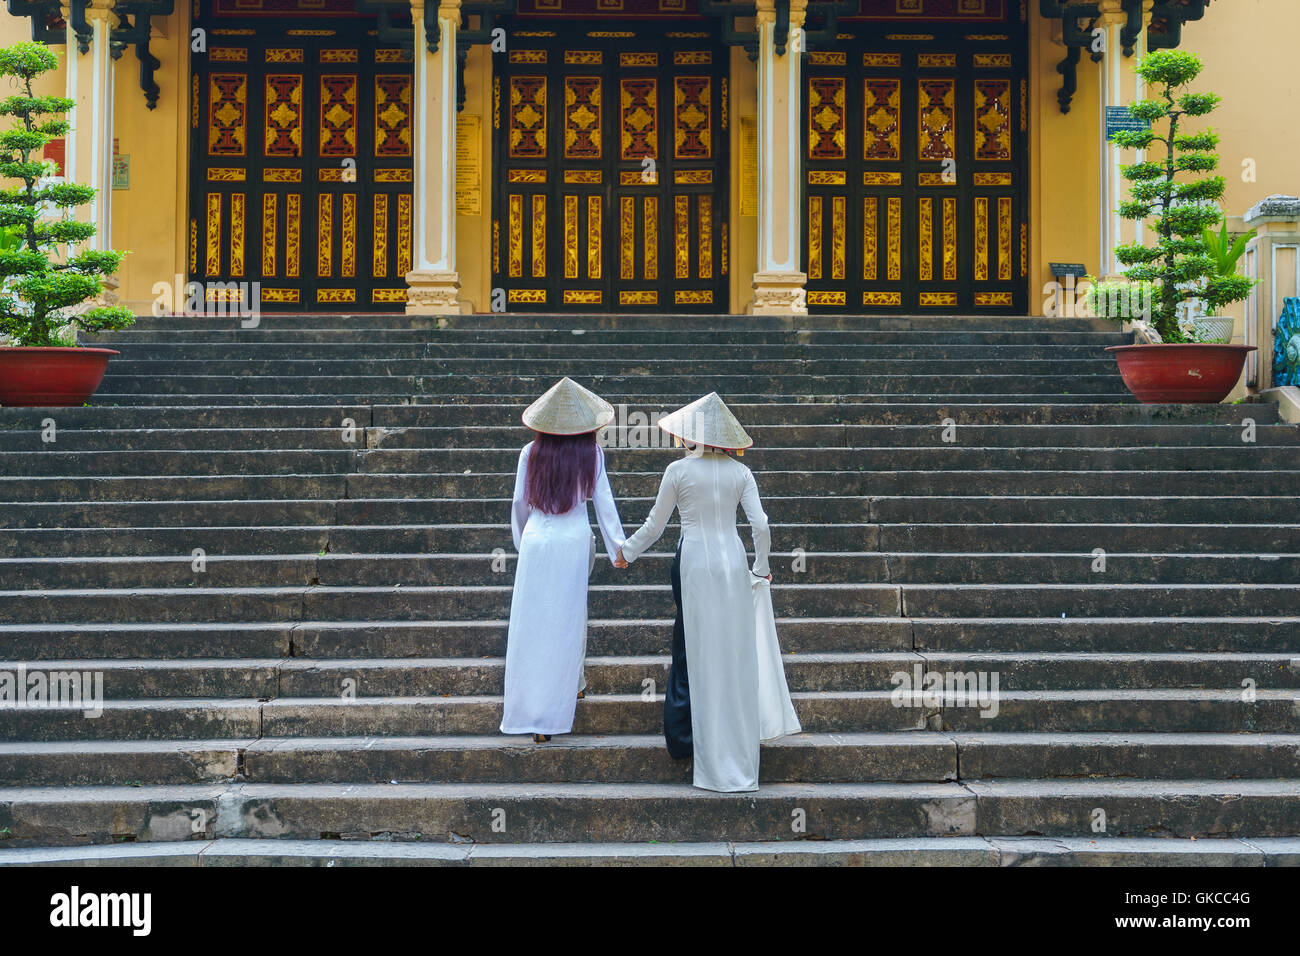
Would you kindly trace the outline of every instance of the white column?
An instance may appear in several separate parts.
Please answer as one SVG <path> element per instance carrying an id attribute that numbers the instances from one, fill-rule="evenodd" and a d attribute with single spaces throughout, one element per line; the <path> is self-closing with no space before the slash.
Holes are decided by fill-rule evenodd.
<path id="1" fill-rule="evenodd" d="M 85 245 L 92 249 L 107 249 L 112 247 L 112 170 L 114 123 L 114 62 L 109 54 L 110 8 L 112 0 L 92 0 L 84 12 L 92 34 L 88 53 L 80 54 L 67 7 L 62 11 L 68 23 L 66 38 L 66 96 L 75 102 L 68 116 L 71 129 L 65 139 L 65 180 L 95 187 L 95 197 L 88 205 L 77 210 L 77 218 L 94 223 L 96 233 Z"/>
<path id="2" fill-rule="evenodd" d="M 801 99 L 801 57 L 805 0 L 791 0 L 790 24 L 784 54 L 777 56 L 774 0 L 759 0 L 757 14 L 759 53 L 757 69 L 758 200 L 757 267 L 753 279 L 754 296 L 750 311 L 757 314 L 803 314 L 807 312 L 804 290 L 807 275 L 800 270 L 801 238 L 799 204 L 802 172 Z"/>
<path id="3" fill-rule="evenodd" d="M 456 133 L 456 37 L 460 16 L 460 0 L 447 0 L 435 8 L 426 8 L 422 0 L 412 0 L 411 8 L 415 35 L 413 96 L 414 176 L 413 187 L 414 229 L 413 270 L 405 276 L 408 287 L 406 313 L 442 315 L 460 312 L 460 286 L 455 257 L 456 201 L 455 191 Z M 427 50 L 425 26 L 427 16 L 436 16 L 439 41 L 436 54 Z"/>

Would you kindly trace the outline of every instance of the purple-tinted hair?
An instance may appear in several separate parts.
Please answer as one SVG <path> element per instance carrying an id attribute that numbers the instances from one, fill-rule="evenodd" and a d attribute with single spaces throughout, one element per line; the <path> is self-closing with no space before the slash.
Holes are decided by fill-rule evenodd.
<path id="1" fill-rule="evenodd" d="M 549 514 L 561 514 L 567 512 L 577 504 L 592 497 L 595 485 L 598 448 L 595 431 L 572 435 L 557 435 L 538 433 L 530 450 L 527 471 L 526 499 L 532 507 Z"/>

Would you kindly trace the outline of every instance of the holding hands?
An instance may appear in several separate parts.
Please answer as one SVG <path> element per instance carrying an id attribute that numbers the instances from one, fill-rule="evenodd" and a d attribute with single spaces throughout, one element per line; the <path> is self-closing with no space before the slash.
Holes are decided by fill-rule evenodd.
<path id="1" fill-rule="evenodd" d="M 621 547 L 617 550 L 617 554 L 613 562 L 615 567 L 621 569 L 625 569 L 628 567 L 628 563 L 623 556 Z"/>

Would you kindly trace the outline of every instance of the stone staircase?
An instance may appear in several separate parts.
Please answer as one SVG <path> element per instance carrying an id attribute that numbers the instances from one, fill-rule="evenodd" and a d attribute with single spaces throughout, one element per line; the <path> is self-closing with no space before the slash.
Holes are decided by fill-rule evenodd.
<path id="1" fill-rule="evenodd" d="M 465 317 L 271 316 L 253 330 L 222 319 L 150 318 L 110 339 L 121 350 L 92 408 L 0 409 L 0 672 L 102 672 L 107 703 L 96 719 L 69 708 L 0 709 L 0 863 L 611 863 L 1300 864 L 1300 429 L 1278 423 L 1274 406 L 1137 406 L 1101 347 L 1124 340 L 1109 327 L 1083 322 L 989 318 Z M 497 733 L 513 558 L 507 515 L 524 405 L 564 373 L 639 412 L 671 409 L 716 388 L 757 441 L 748 455 L 772 522 L 776 604 L 789 681 L 806 733 L 765 746 L 758 794 L 715 795 L 689 787 L 689 765 L 668 759 L 658 733 L 670 630 L 669 568 L 676 529 L 626 573 L 598 561 L 592 580 L 588 681 L 574 733 L 543 746 Z M 997 712 L 951 700 L 895 706 L 893 675 L 916 670 L 998 676 Z M 610 448 L 611 480 L 629 531 L 644 519 L 671 448 Z"/>

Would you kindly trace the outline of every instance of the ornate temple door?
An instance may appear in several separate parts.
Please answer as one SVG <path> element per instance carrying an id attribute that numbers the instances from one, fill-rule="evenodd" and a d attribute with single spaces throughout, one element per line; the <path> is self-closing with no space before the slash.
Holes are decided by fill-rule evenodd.
<path id="1" fill-rule="evenodd" d="M 584 32 L 514 31 L 511 49 L 494 57 L 496 160 L 493 233 L 493 286 L 504 290 L 511 311 L 662 311 L 715 312 L 727 310 L 727 56 L 702 33 L 676 37 L 641 29 Z"/>
<path id="2" fill-rule="evenodd" d="M 237 295 L 240 284 L 260 282 L 263 308 L 295 310 L 385 310 L 405 307 L 405 273 L 411 269 L 412 207 L 411 62 L 400 50 L 375 45 L 372 20 L 334 18 L 308 29 L 257 22 L 257 30 L 233 28 L 220 19 L 209 25 L 209 50 L 194 56 L 191 97 L 192 168 L 189 267 L 191 278 L 205 284 L 208 301 Z"/>
<path id="3" fill-rule="evenodd" d="M 1023 314 L 1027 309 L 1026 172 L 1027 128 L 1024 46 L 1013 35 L 884 35 L 846 51 L 811 51 L 805 75 L 805 147 L 807 215 L 803 226 L 809 309 L 824 312 L 893 311 L 1003 312 Z"/>

